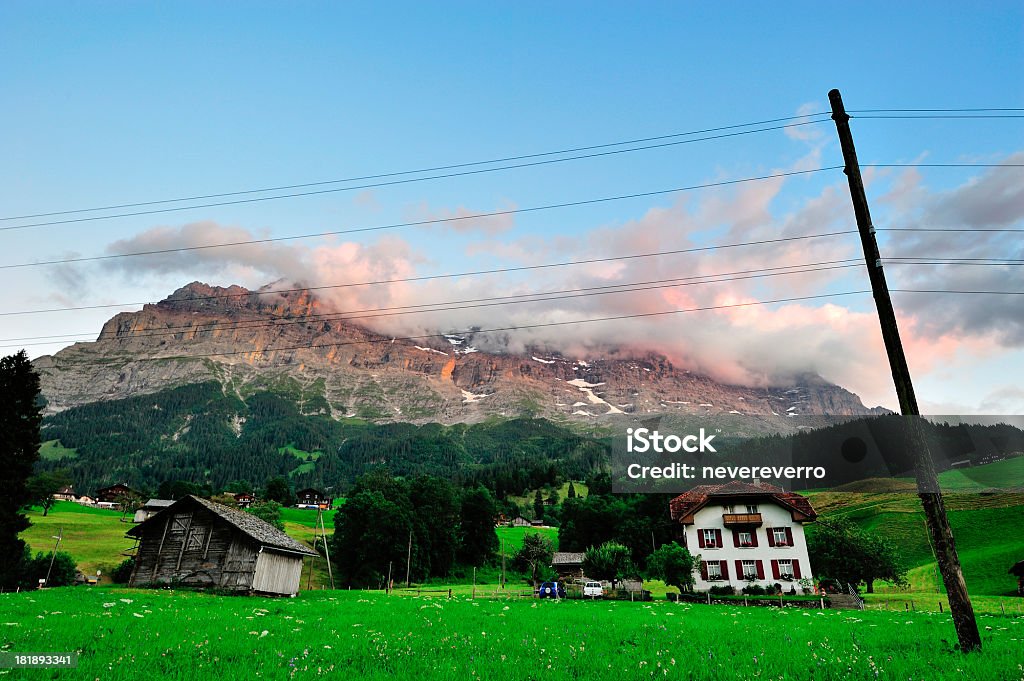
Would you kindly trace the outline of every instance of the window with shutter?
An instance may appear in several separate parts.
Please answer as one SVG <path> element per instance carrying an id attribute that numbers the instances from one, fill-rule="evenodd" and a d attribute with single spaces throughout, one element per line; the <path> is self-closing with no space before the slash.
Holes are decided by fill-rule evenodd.
<path id="1" fill-rule="evenodd" d="M 706 548 L 722 548 L 721 531 L 717 529 L 703 529 L 701 532 L 701 537 L 703 540 L 702 546 Z"/>
<path id="2" fill-rule="evenodd" d="M 771 532 L 775 547 L 776 546 L 790 546 L 791 542 L 787 531 L 790 528 L 772 528 Z"/>
<path id="3" fill-rule="evenodd" d="M 792 546 L 786 535 L 786 530 L 789 527 L 772 527 L 771 530 L 772 539 L 775 541 L 774 546 Z"/>
<path id="4" fill-rule="evenodd" d="M 737 546 L 742 547 L 749 548 L 754 546 L 751 532 L 747 531 L 741 531 L 737 533 Z"/>
<path id="5" fill-rule="evenodd" d="M 715 581 L 721 580 L 722 577 L 720 563 L 719 561 L 705 562 L 707 574 L 706 580 Z"/>
<path id="6" fill-rule="evenodd" d="M 794 574 L 793 561 L 790 559 L 781 559 L 777 561 L 778 563 L 778 578 L 787 579 L 794 579 Z"/>
<path id="7" fill-rule="evenodd" d="M 749 580 L 749 579 L 758 579 L 758 568 L 757 561 L 751 560 L 741 560 L 743 579 Z"/>

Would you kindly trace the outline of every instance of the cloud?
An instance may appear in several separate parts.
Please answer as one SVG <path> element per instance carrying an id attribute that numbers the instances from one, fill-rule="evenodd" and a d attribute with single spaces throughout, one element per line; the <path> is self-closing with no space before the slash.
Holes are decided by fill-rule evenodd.
<path id="1" fill-rule="evenodd" d="M 107 264 L 129 276 L 170 275 L 254 286 L 278 279 L 314 286 L 386 282 L 370 286 L 344 286 L 320 292 L 328 308 L 341 312 L 443 303 L 452 308 L 366 319 L 358 322 L 388 335 L 413 336 L 478 328 L 535 327 L 477 336 L 473 342 L 481 349 L 519 352 L 535 347 L 580 356 L 662 353 L 678 365 L 724 382 L 758 386 L 783 384 L 811 371 L 861 394 L 868 404 L 892 403 L 892 387 L 871 296 L 841 296 L 768 305 L 758 302 L 867 289 L 857 235 L 845 235 L 537 270 L 521 273 L 397 282 L 418 275 L 427 258 L 396 235 L 370 242 L 270 242 L 118 259 Z M 626 221 L 609 223 L 569 236 L 552 224 L 549 237 L 511 238 L 512 219 L 476 219 L 468 208 L 434 209 L 418 205 L 419 214 L 452 218 L 445 228 L 482 235 L 467 251 L 516 265 L 607 258 L 852 230 L 854 225 L 845 178 L 838 177 L 801 202 L 780 207 L 783 190 L 804 180 L 789 178 L 677 196 Z M 1021 296 L 905 293 L 893 292 L 907 354 L 915 374 L 933 371 L 967 355 L 982 356 L 1024 346 L 1024 313 Z M 1008 174 L 1019 170 L 1000 168 L 951 189 L 931 191 L 917 172 L 872 175 L 878 226 L 943 226 L 1016 225 L 1024 218 L 1024 203 Z M 1024 259 L 1020 234 L 994 233 L 881 232 L 883 256 L 1002 257 Z M 1024 290 L 1018 267 L 952 267 L 889 264 L 885 268 L 892 289 Z M 158 227 L 110 245 L 109 253 L 160 250 L 258 238 L 265 234 L 204 221 L 176 227 Z M 817 264 L 816 271 L 752 277 L 752 270 Z M 513 303 L 507 298 L 540 292 L 560 299 Z M 609 317 L 631 318 L 582 324 L 563 323 Z M 727 275 L 719 283 L 693 282 L 711 275 Z M 812 163 L 814 151 L 794 164 Z M 1010 395 L 993 397 L 1011 406 Z M 623 291 L 627 284 L 644 290 Z"/>
<path id="2" fill-rule="evenodd" d="M 439 221 L 439 226 L 461 234 L 478 232 L 488 236 L 493 236 L 510 231 L 515 225 L 515 217 L 516 203 L 505 202 L 497 208 L 485 210 L 474 210 L 461 206 L 451 209 L 444 208 L 432 209 L 425 201 L 413 207 L 411 221 Z"/>
<path id="3" fill-rule="evenodd" d="M 784 128 L 785 135 L 791 139 L 806 142 L 818 142 L 825 136 L 820 126 L 810 125 L 800 125 L 798 126 L 788 127 Z M 827 110 L 820 105 L 814 102 L 803 103 L 797 110 L 795 115 L 800 118 L 791 123 L 801 123 L 809 121 L 812 114 Z"/>

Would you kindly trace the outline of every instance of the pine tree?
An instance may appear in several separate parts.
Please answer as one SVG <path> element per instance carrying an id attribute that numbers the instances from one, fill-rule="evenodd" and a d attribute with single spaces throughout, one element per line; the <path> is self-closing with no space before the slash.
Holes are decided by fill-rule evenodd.
<path id="1" fill-rule="evenodd" d="M 25 545 L 17 535 L 29 526 L 28 518 L 19 511 L 32 500 L 27 484 L 38 456 L 40 441 L 41 409 L 39 379 L 25 352 L 21 351 L 17 354 L 0 359 L 0 469 L 0 535 L 0 587 L 11 588 L 19 581 Z"/>

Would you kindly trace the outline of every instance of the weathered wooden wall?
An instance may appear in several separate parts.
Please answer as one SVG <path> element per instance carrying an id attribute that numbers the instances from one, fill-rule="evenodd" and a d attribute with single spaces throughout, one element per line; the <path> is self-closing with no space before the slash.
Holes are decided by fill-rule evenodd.
<path id="1" fill-rule="evenodd" d="M 142 526 L 143 532 L 130 585 L 135 586 L 147 584 L 175 582 L 191 586 L 223 586 L 227 588 L 250 588 L 252 574 L 255 568 L 255 548 L 249 547 L 247 560 L 245 548 L 234 549 L 245 537 L 223 520 L 205 509 L 197 509 L 192 511 L 170 514 L 161 522 L 157 521 Z M 249 577 L 247 581 L 237 574 L 247 568 Z"/>
<path id="2" fill-rule="evenodd" d="M 297 593 L 301 579 L 303 561 L 300 555 L 281 553 L 265 548 L 259 555 L 256 563 L 255 576 L 252 585 L 253 590 L 269 593 L 289 595 Z"/>

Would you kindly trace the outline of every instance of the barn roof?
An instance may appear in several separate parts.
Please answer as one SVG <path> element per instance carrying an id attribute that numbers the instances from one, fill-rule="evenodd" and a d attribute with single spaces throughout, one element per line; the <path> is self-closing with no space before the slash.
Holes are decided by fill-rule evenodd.
<path id="1" fill-rule="evenodd" d="M 584 553 L 568 552 L 554 552 L 552 559 L 552 566 L 567 565 L 577 565 L 582 564 L 585 555 Z"/>
<path id="2" fill-rule="evenodd" d="M 749 483 L 738 481 L 731 481 L 723 484 L 698 486 L 670 500 L 670 511 L 672 519 L 678 521 L 689 516 L 706 505 L 715 497 L 767 496 L 782 506 L 803 516 L 810 521 L 818 517 L 808 499 L 794 492 L 786 492 L 782 488 L 765 483 Z"/>
<path id="3" fill-rule="evenodd" d="M 170 506 L 127 532 L 131 536 L 141 536 L 141 528 L 179 506 L 198 504 L 230 524 L 263 546 L 306 555 L 315 556 L 319 554 L 271 525 L 252 514 L 198 497 L 190 495 L 175 502 Z"/>

